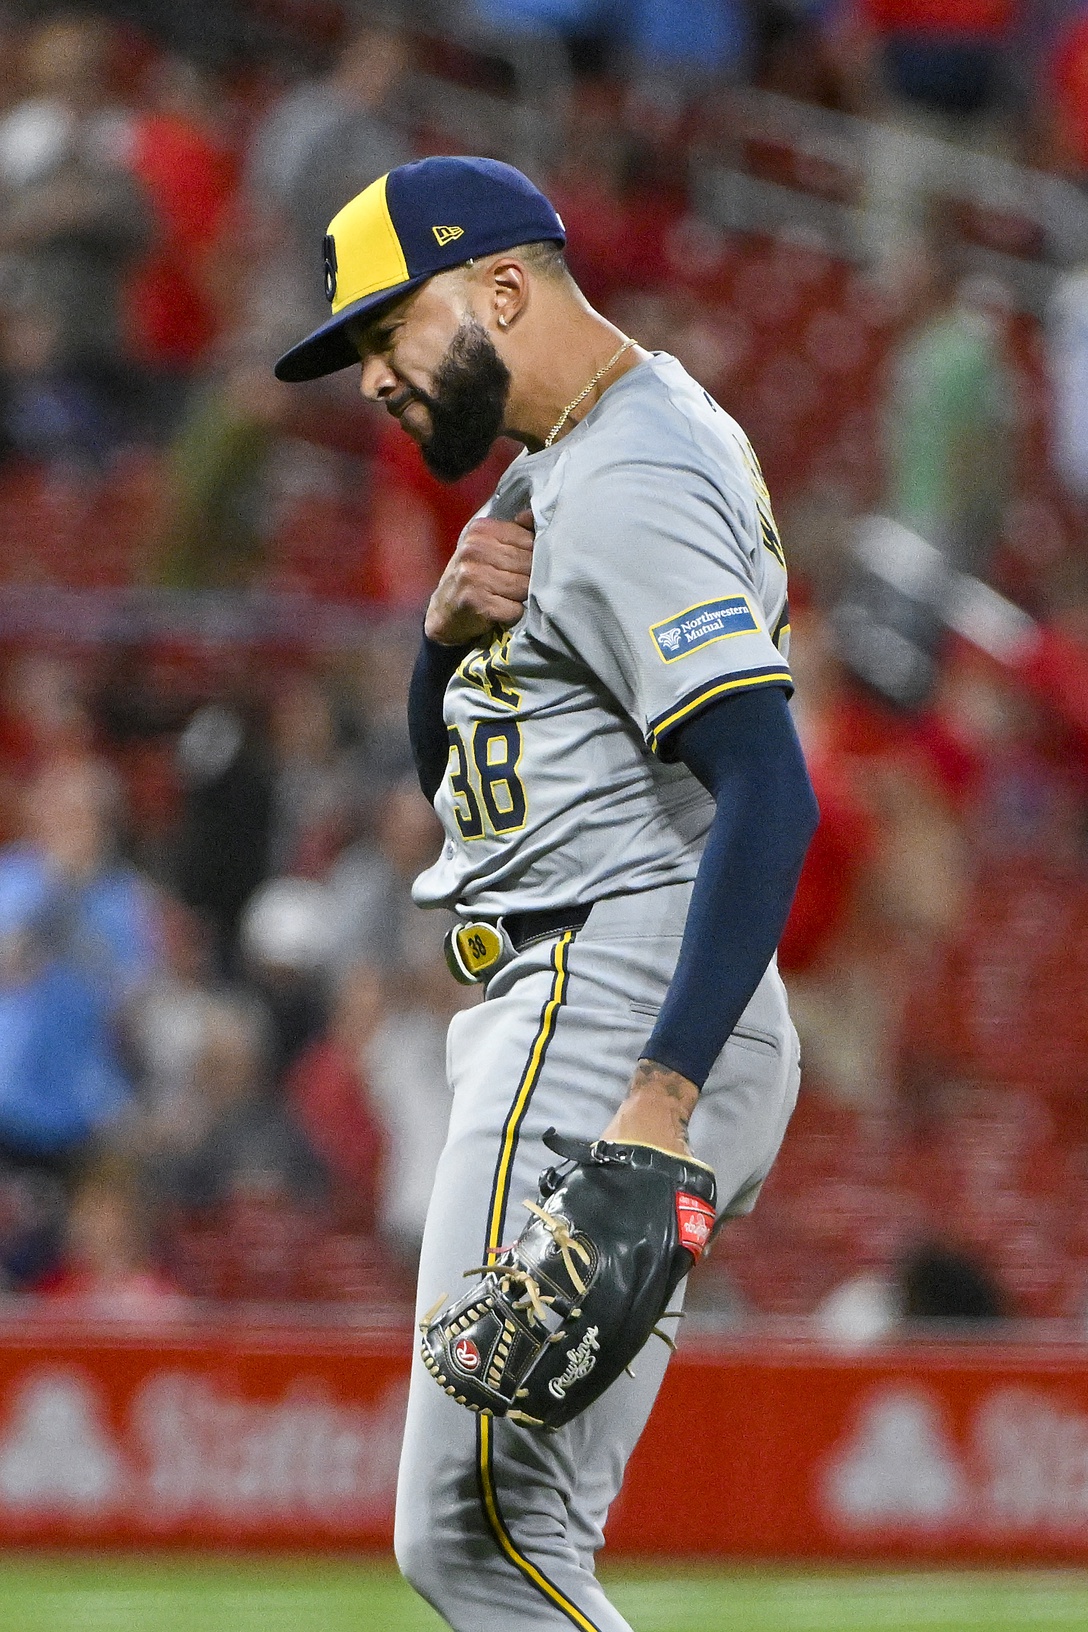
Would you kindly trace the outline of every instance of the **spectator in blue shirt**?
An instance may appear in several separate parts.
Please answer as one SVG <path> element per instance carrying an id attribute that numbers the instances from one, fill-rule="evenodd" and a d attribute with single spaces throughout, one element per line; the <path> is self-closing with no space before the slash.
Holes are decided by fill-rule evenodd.
<path id="1" fill-rule="evenodd" d="M 637 73 L 640 69 L 714 76 L 734 74 L 748 49 L 750 28 L 749 7 L 741 0 L 688 0 L 681 6 L 674 0 L 542 0 L 477 0 L 477 10 L 487 22 L 504 29 L 545 29 L 571 40 L 594 38 L 604 42 Z"/>
<path id="2" fill-rule="evenodd" d="M 76 1156 L 123 1111 L 131 1092 L 118 1049 L 118 1025 L 125 1003 L 147 981 L 156 963 L 155 915 L 150 893 L 137 874 L 115 856 L 116 789 L 106 767 L 90 761 L 54 765 L 43 772 L 28 793 L 28 840 L 0 850 L 0 1151 L 9 1162 L 63 1161 Z"/>

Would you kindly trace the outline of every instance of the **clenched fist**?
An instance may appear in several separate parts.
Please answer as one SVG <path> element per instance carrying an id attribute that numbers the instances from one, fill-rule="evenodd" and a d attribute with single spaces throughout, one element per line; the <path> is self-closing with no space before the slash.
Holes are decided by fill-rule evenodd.
<path id="1" fill-rule="evenodd" d="M 528 593 L 534 537 L 532 512 L 526 508 L 512 522 L 489 518 L 476 518 L 467 525 L 430 601 L 425 621 L 425 632 L 430 639 L 442 645 L 465 645 L 494 627 L 510 627 L 520 619 Z"/>

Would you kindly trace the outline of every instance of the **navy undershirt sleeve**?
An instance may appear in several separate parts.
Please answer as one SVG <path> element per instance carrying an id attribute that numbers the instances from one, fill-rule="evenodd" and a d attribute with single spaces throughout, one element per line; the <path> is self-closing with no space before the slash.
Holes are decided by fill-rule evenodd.
<path id="1" fill-rule="evenodd" d="M 819 812 L 783 689 L 768 686 L 718 700 L 677 729 L 667 747 L 668 757 L 681 759 L 715 798 L 716 809 L 694 886 L 676 969 L 657 1022 L 642 1056 L 676 1071 L 701 1087 L 763 976 L 784 929 L 807 847 L 817 824 Z"/>
<path id="2" fill-rule="evenodd" d="M 445 646 L 432 641 L 424 634 L 409 686 L 407 716 L 410 743 L 421 789 L 432 804 L 445 773 L 449 755 L 449 741 L 443 714 L 443 704 L 446 688 L 457 666 L 471 649 L 471 645 Z"/>

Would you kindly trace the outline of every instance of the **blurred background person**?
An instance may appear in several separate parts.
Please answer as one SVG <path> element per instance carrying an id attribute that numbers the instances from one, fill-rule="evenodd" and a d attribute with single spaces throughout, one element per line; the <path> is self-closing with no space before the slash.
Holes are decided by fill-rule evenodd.
<path id="1" fill-rule="evenodd" d="M 214 1017 L 222 990 L 213 964 L 211 936 L 197 915 L 166 894 L 159 895 L 160 959 L 147 984 L 130 1006 L 127 1029 L 138 1088 L 138 1117 L 142 1140 L 170 1139 L 191 1117 L 191 1084 L 209 1022 Z"/>
<path id="2" fill-rule="evenodd" d="M 152 977 L 159 958 L 156 914 L 148 887 L 117 855 L 117 789 L 106 767 L 92 759 L 61 761 L 41 771 L 28 792 L 26 839 L 0 851 L 0 1161 L 7 1173 L 61 1186 L 70 1183 L 97 1144 L 114 1136 L 133 1095 L 122 1046 L 126 1012 Z M 8 1242 L 9 1270 L 16 1278 L 44 1264 L 55 1250 L 54 1220 L 38 1219 L 30 1231 L 38 1239 Z"/>
<path id="3" fill-rule="evenodd" d="M 361 28 L 344 47 L 326 76 L 303 78 L 278 99 L 255 127 L 249 141 L 247 179 L 249 196 L 257 208 L 276 223 L 298 270 L 302 309 L 311 311 L 316 322 L 322 315 L 312 276 L 313 258 L 329 221 L 345 200 L 383 174 L 413 157 L 403 85 L 412 50 L 393 6 L 386 11 L 377 8 L 373 22 Z"/>
<path id="4" fill-rule="evenodd" d="M 248 900 L 240 923 L 241 972 L 247 985 L 259 995 L 270 1026 L 268 1067 L 276 1080 L 323 1030 L 328 1016 L 335 952 L 334 904 L 328 889 L 316 881 L 291 877 L 270 878 Z"/>
<path id="5" fill-rule="evenodd" d="M 274 701 L 271 728 L 274 775 L 268 861 L 273 872 L 320 878 L 352 835 L 365 796 L 351 753 L 352 725 L 331 688 L 318 677 L 304 674 L 287 680 Z"/>
<path id="6" fill-rule="evenodd" d="M 416 962 L 401 968 L 387 985 L 388 997 L 383 1022 L 364 1043 L 364 1060 L 376 1108 L 383 1122 L 387 1150 L 381 1204 L 382 1230 L 407 1262 L 415 1265 L 437 1164 L 446 1139 L 451 1103 L 445 1068 L 447 1031 L 454 1012 L 479 998 L 477 993 L 455 985 L 437 948 L 419 951 Z"/>
<path id="7" fill-rule="evenodd" d="M 147 1210 L 130 1173 L 104 1166 L 87 1173 L 74 1194 L 67 1218 L 63 1251 L 58 1266 L 33 1289 L 68 1318 L 141 1322 L 184 1319 L 191 1311 L 189 1301 L 169 1275 L 154 1262 Z"/>
<path id="8" fill-rule="evenodd" d="M 0 122 L 0 298 L 4 314 L 6 397 L 4 423 L 9 444 L 29 455 L 78 466 L 98 466 L 132 434 L 133 381 L 125 353 L 124 278 L 150 243 L 150 218 L 144 197 L 127 164 L 128 127 L 124 113 L 111 96 L 110 71 L 116 40 L 103 19 L 73 14 L 39 24 L 25 39 L 23 68 L 28 94 Z"/>
<path id="9" fill-rule="evenodd" d="M 157 960 L 156 920 L 151 897 L 141 879 L 116 857 L 117 789 L 105 765 L 91 760 L 57 764 L 41 772 L 28 794 L 27 842 L 9 846 L 0 856 L 0 922 L 4 939 L 7 1062 L 2 1120 L 9 1141 L 45 1151 L 79 1146 L 118 1115 L 129 1094 L 117 1047 L 117 1028 L 126 1005 L 149 979 Z"/>
<path id="10" fill-rule="evenodd" d="M 268 874 L 273 790 L 273 775 L 263 721 L 251 698 L 228 696 L 205 703 L 194 711 L 177 741 L 177 760 L 181 781 L 181 806 L 171 849 L 171 881 L 182 900 L 205 918 L 214 932 L 216 960 L 223 973 L 232 969 L 240 917 L 245 903 Z"/>
<path id="11" fill-rule="evenodd" d="M 326 1182 L 322 1167 L 301 1130 L 293 1122 L 269 1073 L 269 1041 L 267 1019 L 252 999 L 222 997 L 205 1025 L 202 1045 L 194 1063 L 183 1114 L 169 1127 L 158 1126 L 145 1156 L 152 1192 L 159 1201 L 184 1211 L 214 1208 L 239 1197 L 272 1193 L 308 1203 L 324 1197 Z"/>
<path id="12" fill-rule="evenodd" d="M 949 568 L 988 577 L 1008 498 L 1016 406 L 1000 321 L 1001 294 L 997 291 L 998 311 L 986 303 L 990 290 L 963 278 L 962 246 L 952 214 L 933 204 L 923 231 L 904 254 L 897 274 L 903 321 L 902 334 L 891 359 L 891 379 L 886 408 L 887 512 L 941 551 Z"/>
<path id="13" fill-rule="evenodd" d="M 336 957 L 341 965 L 374 961 L 380 947 L 382 964 L 395 968 L 409 966 L 437 953 L 449 922 L 447 914 L 421 914 L 411 900 L 411 886 L 418 873 L 433 860 L 440 842 L 440 830 L 432 808 L 420 792 L 413 775 L 397 782 L 385 792 L 376 812 L 373 838 L 363 838 L 344 851 L 328 874 Z"/>
<path id="14" fill-rule="evenodd" d="M 377 1105 L 371 1083 L 372 1061 L 371 1048 L 384 1023 L 384 981 L 378 970 L 359 964 L 348 970 L 338 982 L 327 1027 L 293 1062 L 285 1080 L 285 1097 L 291 1113 L 324 1165 L 330 1179 L 332 1211 L 340 1221 L 376 1234 L 382 1221 L 382 1199 L 390 1187 L 386 1180 L 389 1107 Z M 411 1082 L 401 1078 L 398 1089 L 413 1099 Z M 410 1142 L 414 1154 L 418 1142 L 415 1127 Z"/>

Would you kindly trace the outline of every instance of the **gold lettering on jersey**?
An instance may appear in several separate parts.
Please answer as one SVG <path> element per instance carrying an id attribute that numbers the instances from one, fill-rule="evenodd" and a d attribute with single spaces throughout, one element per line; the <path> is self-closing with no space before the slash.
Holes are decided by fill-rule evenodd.
<path id="1" fill-rule="evenodd" d="M 741 444 L 744 459 L 753 483 L 757 511 L 763 544 L 785 569 L 786 563 L 783 549 L 772 509 L 769 491 L 757 457 L 750 443 L 745 438 Z"/>
<path id="2" fill-rule="evenodd" d="M 511 681 L 509 667 L 509 648 L 512 631 L 506 630 L 495 636 L 488 652 L 476 647 L 463 660 L 457 671 L 460 678 L 482 690 L 492 700 L 512 709 L 521 706 L 521 693 Z"/>
<path id="3" fill-rule="evenodd" d="M 511 707 L 518 707 L 521 702 L 521 694 L 510 680 L 509 649 L 513 631 L 506 630 L 494 642 L 485 665 L 485 677 L 489 692 L 495 700 Z"/>
<path id="4" fill-rule="evenodd" d="M 482 689 L 487 689 L 481 670 L 477 673 L 477 665 L 482 665 L 484 654 L 480 648 L 473 648 L 462 661 L 456 672 L 458 677 L 467 683 L 475 685 Z"/>

